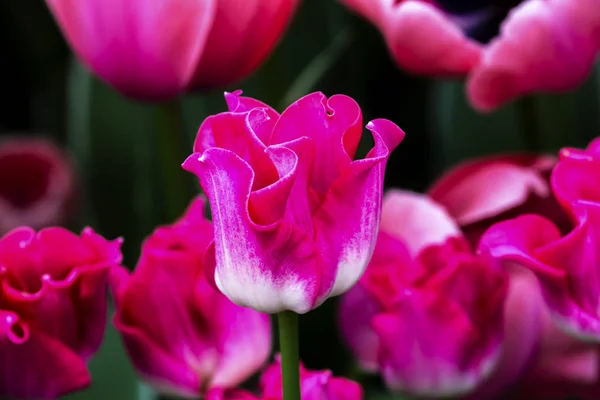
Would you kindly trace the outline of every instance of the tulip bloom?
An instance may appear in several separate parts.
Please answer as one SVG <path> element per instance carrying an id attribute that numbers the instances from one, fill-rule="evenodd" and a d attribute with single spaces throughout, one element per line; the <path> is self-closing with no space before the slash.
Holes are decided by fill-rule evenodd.
<path id="1" fill-rule="evenodd" d="M 308 370 L 300 363 L 300 386 L 301 396 L 303 400 L 362 400 L 363 396 L 362 388 L 356 383 L 347 379 L 343 378 L 334 377 L 330 371 L 314 371 Z M 256 396 L 246 391 L 234 389 L 225 390 L 217 388 L 208 392 L 206 400 L 283 400 L 281 363 L 278 356 L 277 360 L 264 371 L 260 380 L 260 385 L 261 396 Z"/>
<path id="2" fill-rule="evenodd" d="M 564 236 L 550 220 L 534 215 L 526 215 L 494 225 L 482 236 L 481 247 L 499 259 L 518 264 L 530 269 L 535 273 L 539 280 L 546 303 L 558 325 L 576 337 L 600 342 L 600 296 L 600 282 L 598 278 L 600 271 L 598 263 L 600 245 L 598 231 L 600 227 L 600 194 L 597 183 L 600 179 L 600 159 L 596 157 L 593 145 L 589 151 L 566 151 L 553 171 L 552 186 L 554 194 L 574 223 L 574 228 Z"/>
<path id="3" fill-rule="evenodd" d="M 473 1 L 469 2 L 446 0 L 340 0 L 345 4 L 368 19 L 381 30 L 391 52 L 398 64 L 409 71 L 424 74 L 459 76 L 468 75 L 467 94 L 474 107 L 485 111 L 494 109 L 520 96 L 539 91 L 567 91 L 581 84 L 590 73 L 600 46 L 600 0 L 545 0 Z M 489 31 L 504 19 L 497 35 L 487 43 Z"/>
<path id="4" fill-rule="evenodd" d="M 307 369 L 300 363 L 300 384 L 301 398 L 304 400 L 362 400 L 363 396 L 362 388 L 356 382 L 343 378 L 334 377 L 330 371 L 313 371 Z M 262 395 L 264 400 L 283 400 L 281 364 L 279 357 L 277 360 L 265 370 L 261 377 L 260 384 Z"/>
<path id="5" fill-rule="evenodd" d="M 199 397 L 208 387 L 233 387 L 251 375 L 266 362 L 271 350 L 271 331 L 269 317 L 253 310 L 236 306 L 207 283 L 202 270 L 204 255 L 213 238 L 212 224 L 203 217 L 204 201 L 199 198 L 193 201 L 185 215 L 173 225 L 159 228 L 145 241 L 137 268 L 131 276 L 125 269 L 116 269 L 110 278 L 117 305 L 114 323 L 121 335 L 130 357 L 139 374 L 154 388 L 162 393 L 188 397 Z"/>
<path id="6" fill-rule="evenodd" d="M 48 226 L 64 224 L 69 220 L 73 204 L 75 189 L 75 178 L 73 168 L 69 160 L 64 153 L 49 141 L 42 139 L 28 139 L 14 138 L 3 142 L 0 147 L 0 236 L 19 226 L 30 226 L 36 230 Z"/>
<path id="7" fill-rule="evenodd" d="M 125 95 L 142 100 L 166 100 L 188 90 L 210 88 L 231 84 L 250 75 L 270 53 L 288 24 L 299 0 L 252 0 L 243 2 L 232 0 L 165 0 L 149 3 L 144 0 L 46 0 L 48 5 L 71 47 L 84 64 L 103 80 Z"/>
<path id="8" fill-rule="evenodd" d="M 527 154 L 509 154 L 470 160 L 454 167 L 433 184 L 428 193 L 433 199 L 442 204 L 459 225 L 471 244 L 476 247 L 482 234 L 495 223 L 529 213 L 536 213 L 554 222 L 562 232 L 568 232 L 572 227 L 572 221 L 559 205 L 550 188 L 550 174 L 556 162 L 555 157 Z M 537 280 L 531 273 L 508 262 L 506 266 L 511 276 L 511 291 L 505 312 L 506 326 L 515 326 L 522 317 L 524 307 L 537 308 L 541 327 L 538 350 L 526 379 L 531 387 L 540 387 L 539 380 L 561 380 L 565 382 L 588 383 L 598 378 L 598 353 L 594 347 L 570 338 L 555 327 L 541 297 Z M 588 157 L 589 152 L 597 151 L 598 143 L 592 143 L 586 154 L 576 149 L 564 150 L 562 153 L 579 154 L 583 157 Z M 534 304 L 536 298 L 539 304 Z"/>
<path id="9" fill-rule="evenodd" d="M 507 275 L 488 259 L 473 254 L 454 222 L 443 209 L 426 197 L 393 190 L 384 199 L 381 228 L 373 257 L 365 274 L 356 286 L 342 298 L 340 317 L 342 332 L 347 342 L 365 369 L 380 372 L 391 389 L 419 396 L 457 396 L 470 393 L 498 370 L 504 338 L 503 333 L 503 314 L 508 288 Z M 521 359 L 513 360 L 511 368 L 520 369 Z M 523 338 L 523 343 L 528 343 L 527 333 Z"/>
<path id="10" fill-rule="evenodd" d="M 45 228 L 37 233 L 30 228 L 22 227 L 12 231 L 0 239 L 0 397 L 27 399 L 53 399 L 84 388 L 90 384 L 90 377 L 86 363 L 99 348 L 105 330 L 107 284 L 110 271 L 121 263 L 120 240 L 108 242 L 88 228 L 84 229 L 80 237 L 62 228 Z"/>
<path id="11" fill-rule="evenodd" d="M 208 252 L 206 273 L 217 288 L 235 303 L 269 313 L 287 310 L 304 313 L 316 307 L 328 298 L 345 292 L 360 278 L 372 254 L 380 217 L 384 169 L 390 153 L 404 137 L 402 130 L 388 120 L 379 119 L 366 124 L 374 138 L 375 145 L 363 160 L 353 160 L 363 131 L 360 107 L 349 96 L 337 95 L 328 99 L 321 93 L 310 94 L 293 103 L 281 115 L 260 101 L 240 96 L 240 92 L 226 95 L 229 111 L 207 118 L 199 129 L 194 148 L 195 153 L 185 161 L 184 168 L 196 174 L 210 202 L 215 230 L 215 242 Z"/>
<path id="12" fill-rule="evenodd" d="M 536 213 L 550 218 L 566 230 L 570 228 L 570 222 L 552 194 L 549 180 L 552 169 L 556 163 L 555 157 L 522 153 L 514 153 L 479 158 L 460 163 L 442 175 L 426 192 L 431 198 L 444 207 L 457 223 L 472 245 L 476 247 L 482 233 L 494 223 L 500 221 L 512 218 L 524 213 Z"/>

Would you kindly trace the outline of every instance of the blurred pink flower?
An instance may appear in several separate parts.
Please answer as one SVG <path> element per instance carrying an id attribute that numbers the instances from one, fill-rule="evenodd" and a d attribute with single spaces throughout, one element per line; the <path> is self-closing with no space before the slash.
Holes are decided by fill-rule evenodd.
<path id="1" fill-rule="evenodd" d="M 537 322 L 527 309 L 523 309 L 523 319 L 513 329 L 519 328 L 520 341 L 515 349 L 505 349 L 504 322 L 505 301 L 509 287 L 508 276 L 487 258 L 473 254 L 452 218 L 443 209 L 426 196 L 400 191 L 391 191 L 384 197 L 381 228 L 373 257 L 365 274 L 356 286 L 341 299 L 340 321 L 343 335 L 365 369 L 380 372 L 391 389 L 419 396 L 458 396 L 470 393 L 485 383 L 503 387 L 517 378 L 534 348 Z"/>
<path id="2" fill-rule="evenodd" d="M 350 380 L 343 378 L 334 377 L 330 371 L 313 371 L 307 369 L 300 363 L 300 387 L 302 400 L 362 400 L 363 396 L 363 391 L 359 384 Z M 260 380 L 260 389 L 261 395 L 257 396 L 246 391 L 234 389 L 226 389 L 216 388 L 209 391 L 205 400 L 283 400 L 283 395 L 281 365 L 279 356 L 277 356 L 276 361 L 267 368 L 263 373 Z"/>
<path id="3" fill-rule="evenodd" d="M 300 382 L 301 396 L 303 400 L 363 400 L 363 390 L 356 382 L 343 378 L 336 377 L 329 371 L 313 371 L 307 369 L 300 363 Z M 277 357 L 276 361 L 265 370 L 261 377 L 260 384 L 263 400 L 283 400 L 281 364 L 279 357 Z"/>
<path id="4" fill-rule="evenodd" d="M 364 160 L 353 160 L 362 134 L 362 113 L 356 102 L 347 96 L 335 95 L 328 99 L 321 93 L 309 94 L 289 106 L 281 115 L 268 106 L 254 99 L 242 97 L 237 93 L 225 95 L 230 111 L 207 118 L 199 129 L 194 148 L 196 152 L 185 161 L 184 168 L 196 174 L 210 202 L 215 230 L 215 242 L 208 251 L 206 273 L 218 289 L 235 303 L 269 313 L 287 310 L 304 313 L 318 306 L 328 298 L 345 292 L 357 282 L 365 269 L 374 247 L 380 216 L 385 165 L 390 153 L 404 137 L 402 130 L 388 120 L 379 119 L 366 124 L 376 143 Z"/>
<path id="5" fill-rule="evenodd" d="M 207 283 L 202 270 L 205 253 L 213 238 L 213 225 L 203 215 L 204 201 L 197 197 L 191 204 L 184 216 L 173 225 L 159 228 L 145 241 L 137 268 L 131 275 L 122 267 L 111 274 L 111 285 L 116 298 L 117 308 L 114 323 L 121 335 L 132 362 L 141 376 L 154 388 L 161 393 L 192 397 L 199 397 L 203 391 L 211 387 L 232 387 L 240 383 L 254 373 L 266 362 L 271 350 L 271 330 L 269 317 L 250 309 L 236 306 Z"/>
<path id="6" fill-rule="evenodd" d="M 144 100 L 166 100 L 188 90 L 220 87 L 245 78 L 258 68 L 274 47 L 291 19 L 299 0 L 196 0 L 162 0 L 149 3 L 143 0 L 46 0 L 48 5 L 70 45 L 83 63 L 102 79 L 125 95 Z"/>
<path id="7" fill-rule="evenodd" d="M 539 155 L 524 153 L 515 153 L 487 156 L 468 160 L 453 167 L 434 182 L 427 192 L 430 197 L 445 208 L 460 227 L 472 246 L 476 247 L 483 232 L 496 222 L 512 218 L 524 213 L 536 213 L 550 218 L 565 230 L 570 229 L 571 223 L 552 194 L 549 180 L 552 169 L 556 163 L 556 158 L 548 155 Z"/>
<path id="8" fill-rule="evenodd" d="M 30 228 L 22 227 L 12 231 L 0 239 L 0 397 L 27 399 L 53 399 L 84 388 L 90 384 L 90 377 L 86 363 L 100 346 L 105 329 L 107 284 L 110 271 L 118 266 L 122 259 L 120 251 L 121 240 L 107 241 L 88 228 L 84 229 L 80 237 L 62 228 L 45 228 L 37 233 Z"/>
<path id="9" fill-rule="evenodd" d="M 552 188 L 555 196 L 574 221 L 574 228 L 564 236 L 550 220 L 536 215 L 526 215 L 494 225 L 483 235 L 480 247 L 499 259 L 529 268 L 535 273 L 539 280 L 546 303 L 556 323 L 575 337 L 600 342 L 600 268 L 598 262 L 600 258 L 600 190 L 597 184 L 600 180 L 600 160 L 592 156 L 586 158 L 581 156 L 582 152 L 563 153 L 561 159 L 552 173 Z"/>
<path id="10" fill-rule="evenodd" d="M 600 47 L 600 0 L 517 0 L 501 2 L 484 1 L 463 3 L 459 1 L 441 0 L 340 0 L 346 5 L 368 19 L 380 29 L 396 62 L 408 71 L 416 73 L 451 76 L 461 76 L 468 75 L 467 94 L 474 107 L 483 111 L 489 111 L 526 94 L 543 91 L 564 91 L 572 89 L 582 83 L 590 73 Z M 504 18 L 497 36 L 484 45 L 476 40 L 486 26 L 495 24 L 498 18 Z"/>
<path id="11" fill-rule="evenodd" d="M 76 186 L 73 166 L 65 154 L 53 144 L 45 139 L 14 138 L 0 142 L 0 235 L 4 235 L 11 230 L 21 226 L 30 226 L 35 229 L 67 223 L 70 218 L 75 197 Z"/>

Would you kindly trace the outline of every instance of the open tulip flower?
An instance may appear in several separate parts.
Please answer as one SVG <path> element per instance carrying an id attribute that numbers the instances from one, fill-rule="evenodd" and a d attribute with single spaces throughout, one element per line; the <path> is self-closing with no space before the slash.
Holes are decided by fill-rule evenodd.
<path id="1" fill-rule="evenodd" d="M 505 366 L 503 315 L 509 287 L 508 275 L 490 259 L 473 253 L 452 219 L 443 208 L 425 196 L 403 191 L 390 191 L 384 198 L 381 228 L 373 257 L 366 272 L 357 285 L 342 297 L 340 319 L 343 336 L 365 370 L 380 372 L 391 389 L 423 397 L 454 397 L 468 394 L 493 378 L 504 382 L 516 377 L 528 357 L 510 357 L 509 364 Z M 535 320 L 527 321 L 534 329 L 522 333 L 521 350 L 528 354 L 533 346 L 527 336 L 536 331 Z"/>
<path id="2" fill-rule="evenodd" d="M 237 306 L 207 283 L 202 270 L 204 255 L 213 238 L 212 224 L 204 218 L 204 202 L 201 197 L 192 202 L 184 216 L 173 225 L 160 227 L 145 241 L 137 268 L 131 276 L 124 268 L 116 269 L 111 275 L 111 285 L 116 298 L 117 308 L 114 320 L 116 328 L 120 332 L 132 362 L 141 376 L 159 393 L 198 398 L 208 389 L 214 387 L 228 388 L 236 386 L 255 372 L 266 362 L 271 350 L 271 330 L 269 316 L 250 309 Z"/>
<path id="3" fill-rule="evenodd" d="M 491 110 L 525 94 L 542 91 L 563 91 L 572 89 L 582 83 L 590 73 L 600 47 L 600 0 L 495 0 L 473 1 L 449 0 L 340 0 L 345 4 L 368 19 L 380 29 L 397 63 L 411 72 L 447 76 L 468 76 L 467 94 L 472 104 L 480 110 Z"/>
<path id="4" fill-rule="evenodd" d="M 552 173 L 552 187 L 554 194 L 574 223 L 573 229 L 563 236 L 559 230 L 551 221 L 536 215 L 524 215 L 492 226 L 482 237 L 481 248 L 499 259 L 518 264 L 530 269 L 537 275 L 545 300 L 556 322 L 569 333 L 578 338 L 596 342 L 600 342 L 600 262 L 600 193 L 598 185 L 600 178 L 600 159 L 596 156 L 597 140 L 585 151 L 567 149 L 561 153 L 561 159 Z"/>
<path id="5" fill-rule="evenodd" d="M 107 241 L 87 227 L 79 236 L 61 228 L 46 228 L 36 232 L 29 228 L 21 227 L 10 232 L 0 239 L 0 398 L 53 399 L 87 387 L 91 383 L 86 363 L 100 346 L 105 331 L 107 289 L 110 271 L 121 263 L 120 240 Z"/>
<path id="6" fill-rule="evenodd" d="M 268 313 L 275 313 L 286 310 L 304 313 L 318 306 L 329 297 L 344 293 L 356 283 L 364 271 L 374 248 L 380 217 L 385 164 L 391 152 L 404 137 L 403 131 L 389 120 L 378 119 L 366 124 L 374 139 L 374 146 L 363 159 L 354 160 L 363 128 L 361 111 L 356 102 L 347 96 L 337 95 L 328 98 L 321 93 L 312 93 L 298 100 L 280 114 L 268 106 L 254 99 L 243 97 L 238 93 L 226 94 L 229 111 L 207 118 L 200 128 L 194 146 L 195 153 L 185 161 L 184 168 L 196 174 L 210 202 L 214 224 L 215 240 L 208 252 L 206 270 L 209 280 L 234 303 Z"/>
<path id="7" fill-rule="evenodd" d="M 194 1 L 176 0 L 47 0 L 48 5 L 70 45 L 84 64 L 103 80 L 127 96 L 144 100 L 165 100 L 192 89 L 212 88 L 226 85 L 250 75 L 268 55 L 276 44 L 294 13 L 298 0 L 200 0 Z"/>

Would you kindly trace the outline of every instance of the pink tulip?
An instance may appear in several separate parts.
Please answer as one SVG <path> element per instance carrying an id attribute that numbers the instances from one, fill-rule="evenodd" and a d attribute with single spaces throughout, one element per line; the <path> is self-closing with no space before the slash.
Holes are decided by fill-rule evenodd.
<path id="1" fill-rule="evenodd" d="M 330 371 L 312 371 L 305 368 L 300 363 L 300 388 L 302 400 L 362 400 L 363 396 L 362 389 L 359 384 L 347 379 L 343 378 L 334 377 Z M 260 381 L 260 385 L 261 396 L 256 396 L 249 392 L 236 389 L 223 389 L 219 388 L 211 389 L 207 395 L 206 400 L 283 400 L 282 381 L 281 364 L 278 356 L 276 361 L 265 370 L 262 375 Z"/>
<path id="2" fill-rule="evenodd" d="M 452 218 L 441 207 L 425 196 L 392 190 L 384 197 L 381 228 L 373 257 L 365 274 L 356 286 L 342 298 L 340 320 L 343 336 L 365 369 L 382 374 L 388 386 L 393 390 L 406 392 L 418 396 L 458 396 L 470 393 L 485 383 L 501 387 L 513 381 L 525 364 L 534 347 L 529 336 L 534 333 L 519 330 L 522 339 L 519 348 L 526 357 L 518 356 L 506 362 L 506 350 L 502 350 L 505 340 L 503 332 L 505 301 L 509 287 L 507 275 L 488 259 L 473 254 Z M 535 322 L 525 308 L 521 328 L 535 327 Z"/>
<path id="3" fill-rule="evenodd" d="M 436 0 L 340 0 L 346 5 L 365 17 L 380 29 L 396 62 L 402 67 L 414 73 L 453 76 L 468 76 L 467 93 L 472 105 L 482 111 L 492 110 L 520 96 L 539 91 L 564 91 L 572 89 L 582 83 L 590 73 L 600 47 L 600 0 L 531 0 L 500 2 L 470 2 L 464 5 L 460 1 Z M 477 42 L 478 32 L 492 25 L 498 19 L 504 17 L 497 36 L 487 43 Z"/>
<path id="4" fill-rule="evenodd" d="M 486 229 L 496 222 L 512 218 L 524 213 L 536 213 L 550 218 L 567 231 L 572 225 L 552 194 L 549 180 L 552 169 L 556 163 L 555 157 L 522 153 L 489 156 L 474 159 L 458 164 L 440 177 L 428 190 L 428 195 L 438 203 L 442 205 L 459 225 L 471 244 L 476 247 L 480 237 Z"/>
<path id="5" fill-rule="evenodd" d="M 210 281 L 234 303 L 268 313 L 291 310 L 302 314 L 318 306 L 328 298 L 346 292 L 360 278 L 372 254 L 380 217 L 384 169 L 390 153 L 404 137 L 404 133 L 389 120 L 377 119 L 366 125 L 374 137 L 375 144 L 364 160 L 353 160 L 362 134 L 362 114 L 356 102 L 347 96 L 337 95 L 328 99 L 321 93 L 310 94 L 293 103 L 281 114 L 255 99 L 242 97 L 237 93 L 225 95 L 230 111 L 207 118 L 200 128 L 194 147 L 195 153 L 186 160 L 184 168 L 196 174 L 210 202 L 215 230 L 215 242 L 208 251 L 206 272 Z"/>
<path id="6" fill-rule="evenodd" d="M 298 0 L 252 0 L 248 1 L 232 0 L 161 0 L 150 3 L 143 0 L 47 0 L 48 5 L 71 47 L 84 64 L 103 80 L 125 95 L 144 100 L 166 100 L 188 90 L 219 87 L 242 79 L 254 72 L 271 51 L 283 33 L 295 10 Z"/>
<path id="7" fill-rule="evenodd" d="M 600 192 L 597 183 L 600 179 L 600 158 L 562 157 L 553 172 L 552 179 L 553 192 L 565 210 L 574 219 L 575 227 L 564 236 L 551 221 L 536 215 L 526 215 L 494 225 L 482 238 L 481 247 L 497 258 L 521 265 L 532 270 L 538 277 L 546 303 L 558 325 L 576 337 L 600 342 L 600 316 L 598 312 L 600 308 L 600 270 L 598 265 L 600 242 L 598 232 L 600 228 Z"/>
<path id="8" fill-rule="evenodd" d="M 211 387 L 233 387 L 257 371 L 267 360 L 271 347 L 271 331 L 269 317 L 253 310 L 236 306 L 206 283 L 202 269 L 206 251 L 213 238 L 212 224 L 203 217 L 204 201 L 199 198 L 193 201 L 185 215 L 176 224 L 159 228 L 145 241 L 137 268 L 131 276 L 125 269 L 116 269 L 110 277 L 118 308 L 113 322 L 121 334 L 129 356 L 141 377 L 159 392 L 188 397 L 197 397 L 205 390 Z"/>
<path id="9" fill-rule="evenodd" d="M 70 161 L 62 151 L 49 141 L 42 139 L 13 138 L 0 143 L 0 236 L 19 226 L 30 226 L 35 229 L 66 223 L 71 218 L 75 192 L 75 179 L 73 167 Z"/>
<path id="10" fill-rule="evenodd" d="M 313 371 L 307 369 L 300 363 L 300 387 L 302 400 L 363 400 L 363 394 L 362 389 L 359 384 L 344 378 L 334 377 L 330 371 Z M 260 385 L 262 393 L 262 400 L 283 400 L 281 364 L 278 357 L 276 362 L 267 368 L 261 377 Z"/>
<path id="11" fill-rule="evenodd" d="M 91 383 L 86 363 L 100 346 L 105 329 L 107 284 L 110 271 L 121 263 L 120 240 L 108 242 L 88 228 L 84 229 L 80 237 L 62 228 L 45 228 L 37 233 L 30 228 L 22 227 L 12 231 L 0 239 L 0 397 L 27 399 L 53 399 L 85 388 Z"/>

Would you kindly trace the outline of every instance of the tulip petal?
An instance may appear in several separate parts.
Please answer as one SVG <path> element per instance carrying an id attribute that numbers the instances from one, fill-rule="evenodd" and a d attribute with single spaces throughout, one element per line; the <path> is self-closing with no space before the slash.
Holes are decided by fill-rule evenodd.
<path id="1" fill-rule="evenodd" d="M 335 296 L 345 292 L 353 286 L 363 274 L 372 255 L 375 246 L 381 213 L 381 203 L 386 162 L 392 151 L 404 139 L 404 133 L 398 126 L 387 120 L 380 119 L 369 122 L 366 127 L 372 132 L 375 144 L 364 159 L 351 162 L 343 173 L 331 186 L 321 206 L 314 214 L 316 238 L 324 254 L 329 254 L 330 260 L 337 260 L 337 269 L 334 282 L 328 297 Z M 353 214 L 353 218 L 346 217 Z"/>
<path id="2" fill-rule="evenodd" d="M 256 225 L 249 213 L 248 206 L 254 174 L 250 166 L 233 152 L 217 148 L 210 148 L 200 155 L 196 153 L 187 160 L 183 167 L 199 176 L 201 183 L 210 201 L 215 229 L 215 245 L 216 263 L 214 279 L 218 289 L 236 304 L 253 308 L 266 313 L 273 313 L 286 309 L 304 313 L 313 308 L 320 284 L 315 278 L 321 275 L 314 246 L 309 233 L 297 228 L 297 224 L 287 218 L 295 218 L 288 213 L 284 219 L 269 225 Z M 284 164 L 292 164 L 296 166 L 291 172 L 292 179 L 299 180 L 292 185 L 306 190 L 307 182 L 301 182 L 299 161 L 309 161 L 284 148 L 270 150 L 279 154 L 273 158 Z M 292 205 L 307 198 L 305 194 L 299 197 L 291 196 Z M 288 187 L 281 190 L 293 190 Z M 264 262 L 270 259 L 272 263 Z"/>
<path id="3" fill-rule="evenodd" d="M 342 335 L 346 343 L 353 353 L 357 358 L 361 368 L 367 371 L 374 372 L 378 370 L 378 362 L 379 346 L 378 337 L 370 325 L 372 318 L 382 311 L 381 307 L 369 294 L 367 290 L 359 283 L 349 290 L 341 299 L 339 313 L 339 324 Z"/>
<path id="4" fill-rule="evenodd" d="M 31 330 L 13 313 L 0 310 L 0 364 L 5 366 L 0 377 L 0 393 L 4 396 L 26 399 L 32 398 L 43 399 L 54 399 L 66 394 L 84 389 L 90 385 L 90 376 L 84 362 L 71 350 L 53 338 L 35 330 Z"/>
<path id="5" fill-rule="evenodd" d="M 428 192 L 432 199 L 443 205 L 455 219 L 459 225 L 467 225 L 484 219 L 493 217 L 523 204 L 528 198 L 532 194 L 542 197 L 550 196 L 550 190 L 546 181 L 539 171 L 528 165 L 519 165 L 526 159 L 520 160 L 517 155 L 511 160 L 507 157 L 499 157 L 472 161 L 458 166 L 440 178 Z M 534 161 L 538 157 L 533 156 L 530 161 Z"/>
<path id="6" fill-rule="evenodd" d="M 380 29 L 396 62 L 405 69 L 411 72 L 422 74 L 453 76 L 459 76 L 467 74 L 479 61 L 481 50 L 480 45 L 466 37 L 458 25 L 453 22 L 436 7 L 424 1 L 412 0 L 399 2 L 379 0 L 383 5 L 384 10 L 373 14 L 376 19 L 375 23 Z M 370 0 L 362 0 L 363 3 L 374 3 Z M 354 4 L 359 0 L 353 0 Z"/>
<path id="7" fill-rule="evenodd" d="M 333 182 L 350 163 L 353 159 L 362 134 L 362 116 L 360 108 L 354 100 L 344 95 L 336 95 L 327 99 L 323 93 L 317 92 L 308 95 L 296 101 L 283 112 L 273 131 L 270 144 L 279 144 L 291 141 L 304 136 L 310 137 L 314 142 L 317 150 L 311 187 L 321 195 L 325 194 Z"/>
<path id="8" fill-rule="evenodd" d="M 461 236 L 460 230 L 452 218 L 443 207 L 437 204 L 427 196 L 407 191 L 391 190 L 385 194 L 383 201 L 380 229 L 385 232 L 401 240 L 408 248 L 411 254 L 415 255 L 424 247 L 430 244 L 443 243 L 450 237 Z"/>
<path id="9" fill-rule="evenodd" d="M 114 87 L 127 95 L 150 100 L 163 100 L 179 94 L 191 82 L 197 64 L 206 44 L 219 6 L 216 1 L 179 1 L 161 0 L 153 2 L 151 6 L 144 0 L 108 1 L 102 2 L 71 0 L 47 0 L 48 5 L 74 50 L 89 68 Z"/>
<path id="10" fill-rule="evenodd" d="M 583 202 L 600 203 L 600 189 L 597 184 L 598 179 L 600 176 L 600 160 L 592 159 L 578 159 L 571 158 L 561 160 L 554 169 L 551 180 L 554 193 L 557 199 L 567 211 L 573 214 L 577 203 L 583 201 Z"/>
<path id="11" fill-rule="evenodd" d="M 506 261 L 512 261 L 531 269 L 540 281 L 544 298 L 556 323 L 574 336 L 597 341 L 600 337 L 600 322 L 597 314 L 599 298 L 598 291 L 600 277 L 597 266 L 598 255 L 597 253 L 599 236 L 596 231 L 600 221 L 600 209 L 597 205 L 583 204 L 574 210 L 579 222 L 577 227 L 565 237 L 561 238 L 557 230 L 548 220 L 535 216 L 526 216 L 495 225 L 482 237 L 482 248 L 490 251 L 492 255 Z"/>
<path id="12" fill-rule="evenodd" d="M 288 24 L 299 2 L 298 0 L 277 1 L 247 0 L 220 0 L 215 2 L 216 8 L 211 30 L 206 41 L 206 46 L 202 54 L 200 63 L 195 71 L 192 84 L 197 88 L 221 86 L 247 77 L 265 59 L 277 42 Z"/>
<path id="13" fill-rule="evenodd" d="M 390 388 L 424 396 L 456 396 L 470 392 L 484 377 L 490 373 L 498 357 L 500 340 L 493 341 L 481 355 L 481 359 L 474 362 L 468 360 L 472 355 L 474 343 L 478 343 L 480 334 L 464 312 L 453 302 L 432 292 L 416 292 L 412 291 L 400 300 L 393 312 L 380 314 L 373 319 L 372 324 L 380 339 L 381 346 L 379 354 L 383 377 Z"/>
<path id="14" fill-rule="evenodd" d="M 201 126 L 194 144 L 194 151 L 201 153 L 207 149 L 216 147 L 230 150 L 246 161 L 253 169 L 255 173 L 253 184 L 254 189 L 262 188 L 276 181 L 278 176 L 275 167 L 265 152 L 266 146 L 259 136 L 265 136 L 265 132 L 271 132 L 277 120 L 271 119 L 265 110 L 253 109 L 245 113 L 236 113 L 226 112 L 208 117 Z"/>
<path id="15" fill-rule="evenodd" d="M 520 96 L 535 92 L 562 91 L 570 90 L 582 83 L 591 71 L 599 48 L 597 39 L 600 25 L 600 4 L 596 0 L 581 1 L 559 0 L 527 0 L 511 11 L 501 28 L 500 36 L 492 41 L 484 51 L 480 63 L 473 71 L 468 81 L 467 90 L 468 96 L 473 106 L 482 111 L 490 111 Z"/>

